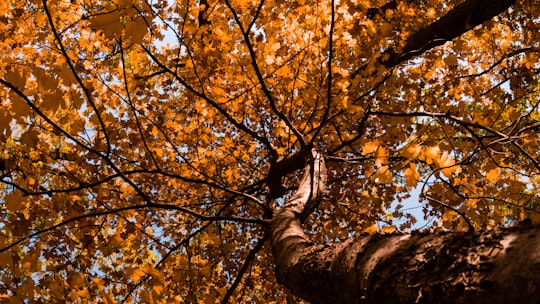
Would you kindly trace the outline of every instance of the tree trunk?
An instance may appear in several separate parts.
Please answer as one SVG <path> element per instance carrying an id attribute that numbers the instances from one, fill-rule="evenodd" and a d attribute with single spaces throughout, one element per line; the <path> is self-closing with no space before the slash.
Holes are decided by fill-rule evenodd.
<path id="1" fill-rule="evenodd" d="M 270 226 L 270 233 L 274 254 L 278 281 L 298 296 L 313 303 L 514 303 L 540 303 L 540 227 L 523 225 L 511 228 L 482 232 L 456 233 L 434 233 L 416 232 L 405 234 L 377 235 L 367 235 L 334 244 L 314 244 L 301 228 L 301 222 L 315 207 L 325 187 L 326 175 L 323 158 L 315 151 L 312 166 L 306 166 L 304 176 L 295 195 L 275 213 Z"/>

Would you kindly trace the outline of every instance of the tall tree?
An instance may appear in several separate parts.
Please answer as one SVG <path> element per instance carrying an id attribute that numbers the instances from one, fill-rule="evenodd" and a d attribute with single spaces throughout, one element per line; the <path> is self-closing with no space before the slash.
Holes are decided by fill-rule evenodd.
<path id="1" fill-rule="evenodd" d="M 521 299 L 533 303 L 539 296 L 540 238 L 534 224 L 540 222 L 539 99 L 540 47 L 540 2 L 532 0 L 510 1 L 349 0 L 307 1 L 245 1 L 119 0 L 107 1 L 9 0 L 0 2 L 0 142 L 0 298 L 11 302 L 94 302 L 279 303 L 306 300 L 314 302 L 440 302 Z M 429 231 L 403 235 L 422 215 Z M 420 192 L 419 203 L 411 206 L 408 197 Z"/>

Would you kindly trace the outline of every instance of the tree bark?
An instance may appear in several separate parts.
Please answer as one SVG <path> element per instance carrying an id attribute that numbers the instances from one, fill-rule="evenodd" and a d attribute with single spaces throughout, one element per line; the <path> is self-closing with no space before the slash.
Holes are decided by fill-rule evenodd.
<path id="1" fill-rule="evenodd" d="M 428 26 L 419 30 L 407 38 L 406 43 L 401 49 L 390 49 L 385 52 L 388 56 L 383 56 L 382 64 L 387 68 L 391 68 L 424 52 L 460 36 L 471 29 L 489 20 L 507 10 L 516 0 L 466 0 L 455 7 L 443 16 Z"/>
<path id="2" fill-rule="evenodd" d="M 366 235 L 335 244 L 314 244 L 302 230 L 301 223 L 316 205 L 325 188 L 326 174 L 323 158 L 315 151 L 313 161 L 305 169 L 304 176 L 295 195 L 275 213 L 270 226 L 270 235 L 275 259 L 278 282 L 286 286 L 296 295 L 312 303 L 527 303 L 540 303 L 540 227 L 524 225 L 506 229 L 469 233 L 436 233 L 416 232 L 404 234 L 378 235 Z"/>

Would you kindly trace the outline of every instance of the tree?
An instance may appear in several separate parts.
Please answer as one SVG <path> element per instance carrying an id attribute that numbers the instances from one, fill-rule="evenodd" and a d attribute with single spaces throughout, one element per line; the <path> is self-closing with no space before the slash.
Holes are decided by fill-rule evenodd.
<path id="1" fill-rule="evenodd" d="M 29 0 L 0 2 L 0 82 L 1 86 L 0 137 L 3 143 L 0 158 L 0 295 L 8 301 L 43 302 L 94 302 L 279 303 L 306 300 L 315 302 L 356 300 L 374 302 L 389 294 L 385 302 L 491 299 L 495 287 L 505 288 L 509 298 L 532 302 L 539 297 L 538 270 L 539 175 L 539 3 L 535 1 L 429 1 L 425 0 L 361 1 L 249 1 Z M 369 249 L 361 257 L 370 270 L 362 288 L 333 289 L 356 283 L 344 275 L 339 280 L 329 265 L 344 246 Z M 419 212 L 409 209 L 407 198 L 418 192 L 428 231 L 405 234 L 418 219 Z M 421 272 L 422 265 L 436 265 L 436 271 Z M 511 284 L 499 283 L 502 274 Z M 506 269 L 504 259 L 515 261 Z"/>

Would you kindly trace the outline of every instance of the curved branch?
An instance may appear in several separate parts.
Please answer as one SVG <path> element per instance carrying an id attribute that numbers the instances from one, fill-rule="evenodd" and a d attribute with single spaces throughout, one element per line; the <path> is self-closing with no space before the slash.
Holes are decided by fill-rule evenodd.
<path id="1" fill-rule="evenodd" d="M 268 234 L 265 234 L 262 238 L 257 241 L 257 243 L 253 249 L 251 249 L 244 261 L 237 275 L 236 276 L 235 280 L 228 289 L 225 295 L 221 301 L 222 304 L 225 304 L 229 303 L 230 298 L 240 283 L 243 277 L 249 266 L 256 256 L 256 255 L 262 248 L 268 239 Z"/>
<path id="2" fill-rule="evenodd" d="M 217 110 L 230 122 L 237 128 L 242 131 L 246 133 L 258 141 L 266 146 L 269 151 L 273 151 L 275 152 L 269 140 L 266 138 L 258 134 L 253 130 L 249 129 L 246 125 L 236 120 L 222 107 L 215 101 L 209 97 L 205 94 L 197 90 L 175 72 L 173 71 L 167 66 L 157 59 L 155 55 L 145 46 L 141 46 L 145 52 L 149 55 L 153 62 L 157 64 L 158 66 L 169 74 L 188 90 L 196 96 L 204 100 Z"/>
<path id="3" fill-rule="evenodd" d="M 130 92 L 127 79 L 127 75 L 125 59 L 125 54 L 124 49 L 122 46 L 122 40 L 119 40 L 120 47 L 120 51 L 122 67 L 123 84 L 126 91 L 127 98 L 127 102 L 133 113 L 134 118 L 145 149 L 149 155 L 155 167 L 159 170 L 159 165 L 156 160 L 154 156 L 148 145 L 146 138 L 143 133 L 142 127 L 137 114 L 138 111 L 133 103 Z"/>
<path id="4" fill-rule="evenodd" d="M 316 206 L 318 200 L 322 195 L 325 190 L 327 177 L 324 159 L 319 152 L 312 150 L 313 160 L 311 164 L 307 164 L 304 169 L 304 174 L 297 191 L 295 195 L 291 197 L 285 205 L 277 210 L 272 219 L 270 225 L 270 235 L 275 261 L 277 267 L 276 271 L 278 282 L 285 280 L 290 267 L 302 252 L 296 249 L 306 247 L 312 244 L 310 240 L 303 231 L 301 225 L 301 221 L 307 217 Z"/>
<path id="5" fill-rule="evenodd" d="M 111 143 L 106 130 L 105 124 L 89 91 L 83 82 L 81 78 L 75 69 L 75 67 L 65 48 L 63 44 L 60 36 L 55 26 L 53 21 L 52 16 L 47 5 L 47 0 L 41 0 L 52 32 L 59 46 L 61 52 L 71 72 L 75 78 L 77 82 L 83 91 L 85 96 L 95 113 L 104 134 L 107 146 L 107 150 L 106 155 L 110 154 L 111 150 Z"/>
<path id="6" fill-rule="evenodd" d="M 152 204 L 135 205 L 113 209 L 84 214 L 66 220 L 47 228 L 41 229 L 6 246 L 0 249 L 0 252 L 4 252 L 17 245 L 27 240 L 48 232 L 59 228 L 71 223 L 87 218 L 108 215 L 123 211 L 132 210 L 142 210 L 151 211 L 151 209 L 174 210 L 183 212 L 192 216 L 202 221 L 233 221 L 254 224 L 264 225 L 264 226 L 268 225 L 268 221 L 264 220 L 246 218 L 231 216 L 207 216 L 186 208 L 174 205 L 165 204 L 151 203 Z"/>
<path id="7" fill-rule="evenodd" d="M 418 232 L 407 234 L 365 235 L 349 239 L 341 243 L 315 244 L 302 231 L 299 210 L 309 203 L 312 196 L 318 197 L 320 185 L 322 174 L 317 175 L 317 164 L 324 164 L 315 157 L 314 170 L 306 166 L 306 172 L 295 196 L 277 212 L 271 222 L 270 231 L 278 282 L 290 288 L 294 294 L 306 300 L 318 303 L 429 303 L 433 302 L 444 303 L 508 303 L 517 301 L 521 303 L 536 303 L 540 295 L 539 280 L 540 268 L 530 266 L 540 264 L 540 255 L 536 254 L 540 246 L 540 227 L 526 226 L 481 232 L 453 233 L 440 233 Z M 532 287 L 524 291 L 519 285 Z"/>

